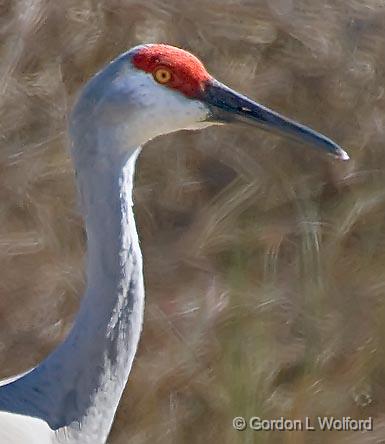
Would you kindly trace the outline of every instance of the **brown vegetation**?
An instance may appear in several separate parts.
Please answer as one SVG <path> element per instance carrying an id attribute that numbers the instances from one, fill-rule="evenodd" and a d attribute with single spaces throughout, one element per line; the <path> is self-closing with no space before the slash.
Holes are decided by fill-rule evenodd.
<path id="1" fill-rule="evenodd" d="M 176 443 L 372 443 L 385 441 L 385 7 L 382 0 L 56 0 L 1 0 L 0 11 L 0 378 L 33 366 L 48 353 L 67 332 L 84 288 L 83 259 L 85 244 L 82 222 L 76 208 L 73 171 L 66 148 L 66 118 L 77 91 L 92 74 L 121 52 L 141 42 L 165 42 L 187 48 L 199 56 L 218 79 L 273 108 L 331 136 L 348 150 L 353 160 L 343 165 L 309 148 L 254 130 L 214 128 L 194 133 L 185 132 L 160 138 L 146 145 L 137 167 L 135 203 L 144 257 L 147 300 L 143 338 L 110 440 L 110 444 Z M 233 416 L 298 417 L 321 415 L 375 417 L 372 433 L 279 433 L 235 432 L 230 424 Z"/>

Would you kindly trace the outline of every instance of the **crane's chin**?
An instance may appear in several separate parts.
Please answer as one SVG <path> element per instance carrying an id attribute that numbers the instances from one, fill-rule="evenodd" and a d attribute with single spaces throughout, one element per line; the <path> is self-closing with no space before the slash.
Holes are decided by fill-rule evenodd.
<path id="1" fill-rule="evenodd" d="M 283 136 L 307 143 L 326 152 L 339 160 L 348 160 L 349 156 L 341 147 L 329 138 L 305 126 L 287 118 L 275 112 L 232 90 L 219 82 L 215 80 L 210 80 L 206 85 L 202 100 L 210 110 L 208 120 L 216 124 L 225 123 L 239 122 L 259 127 L 267 131 L 277 133 Z"/>

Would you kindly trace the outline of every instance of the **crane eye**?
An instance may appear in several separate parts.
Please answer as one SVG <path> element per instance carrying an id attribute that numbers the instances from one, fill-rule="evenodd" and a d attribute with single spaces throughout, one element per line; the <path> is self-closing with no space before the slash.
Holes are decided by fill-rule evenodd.
<path id="1" fill-rule="evenodd" d="M 168 69 L 164 68 L 158 68 L 153 74 L 153 76 L 156 81 L 161 84 L 164 84 L 170 81 L 171 77 L 172 76 L 170 71 Z"/>

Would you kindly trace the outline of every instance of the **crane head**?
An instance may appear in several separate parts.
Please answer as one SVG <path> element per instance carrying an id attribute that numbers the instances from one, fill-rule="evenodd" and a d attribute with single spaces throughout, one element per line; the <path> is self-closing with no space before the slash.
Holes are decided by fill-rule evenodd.
<path id="1" fill-rule="evenodd" d="M 184 129 L 197 129 L 216 124 L 233 123 L 239 122 L 256 126 L 306 143 L 322 150 L 339 159 L 345 160 L 349 158 L 346 152 L 329 138 L 309 128 L 283 116 L 225 86 L 209 74 L 200 60 L 186 50 L 163 44 L 148 44 L 135 47 L 119 57 L 93 78 L 88 84 L 74 113 L 75 118 L 80 115 L 86 119 L 98 122 L 98 127 L 113 127 L 115 132 L 122 128 L 121 134 L 137 145 L 141 145 L 148 140 L 160 135 Z"/>
<path id="2" fill-rule="evenodd" d="M 242 122 L 258 126 L 268 130 L 276 132 L 302 140 L 322 149 L 340 159 L 347 160 L 349 155 L 328 138 L 302 125 L 296 123 L 280 115 L 234 91 L 217 81 L 209 74 L 200 60 L 190 53 L 181 49 L 167 45 L 153 44 L 142 46 L 134 50 L 132 56 L 132 63 L 135 68 L 148 74 L 154 82 L 154 91 L 161 88 L 166 88 L 178 93 L 187 101 L 197 101 L 204 105 L 204 109 L 208 113 L 201 117 L 204 122 L 211 123 L 219 123 Z"/>

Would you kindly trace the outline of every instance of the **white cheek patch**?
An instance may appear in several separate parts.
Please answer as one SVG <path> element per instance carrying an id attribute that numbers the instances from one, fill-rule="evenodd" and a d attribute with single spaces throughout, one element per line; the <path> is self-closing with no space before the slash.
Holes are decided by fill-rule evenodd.
<path id="1" fill-rule="evenodd" d="M 155 133 L 152 137 L 158 135 L 177 131 L 183 129 L 200 129 L 211 125 L 212 123 L 206 121 L 209 111 L 207 107 L 200 101 L 191 99 L 185 96 L 181 93 L 166 86 L 158 83 L 154 80 L 151 74 L 136 70 L 135 75 L 130 77 L 130 84 L 133 98 L 139 103 L 135 110 L 141 114 L 140 119 L 144 123 L 143 127 L 146 127 L 146 121 L 151 128 L 151 132 Z"/>

